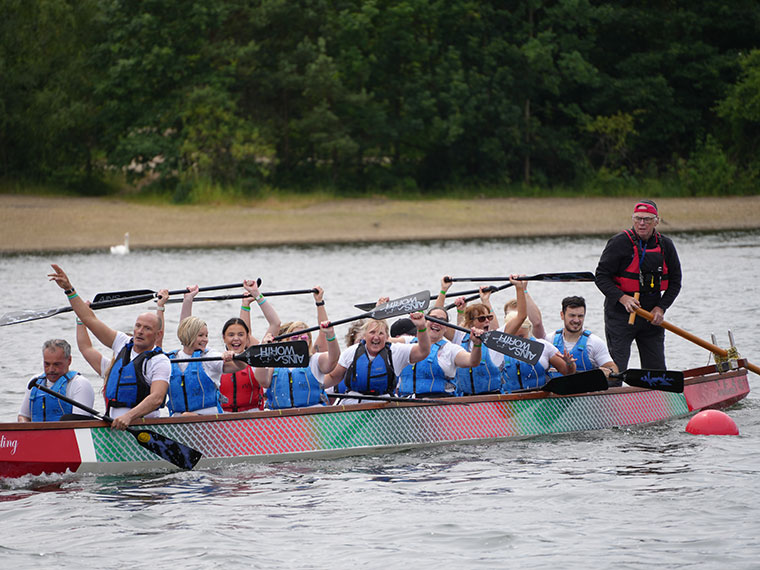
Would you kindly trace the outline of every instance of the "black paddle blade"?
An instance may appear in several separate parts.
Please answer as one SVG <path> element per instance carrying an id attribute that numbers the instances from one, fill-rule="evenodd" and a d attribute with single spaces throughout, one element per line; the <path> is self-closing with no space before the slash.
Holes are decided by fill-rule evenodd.
<path id="1" fill-rule="evenodd" d="M 155 295 L 155 291 L 145 289 L 143 290 L 120 291 L 101 293 L 96 294 L 92 300 L 92 304 L 117 300 L 127 299 L 133 297 L 137 298 L 131 303 L 139 303 L 144 301 L 146 297 L 151 298 Z"/>
<path id="2" fill-rule="evenodd" d="M 429 291 L 422 291 L 418 293 L 389 301 L 377 307 L 370 311 L 369 317 L 373 319 L 380 320 L 424 310 L 428 308 L 431 296 Z"/>
<path id="3" fill-rule="evenodd" d="M 488 331 L 481 336 L 483 343 L 489 348 L 513 358 L 529 364 L 533 366 L 539 361 L 543 350 L 543 344 L 538 341 L 524 338 L 499 331 Z"/>
<path id="4" fill-rule="evenodd" d="M 191 470 L 198 462 L 202 456 L 200 452 L 153 431 L 136 428 L 128 428 L 131 433 L 136 437 L 138 443 L 145 448 L 182 469 Z"/>
<path id="5" fill-rule="evenodd" d="M 622 378 L 624 382 L 632 386 L 655 390 L 677 393 L 682 393 L 684 390 L 684 377 L 683 372 L 679 371 L 657 370 L 648 370 L 630 369 L 626 371 L 612 376 Z"/>
<path id="6" fill-rule="evenodd" d="M 250 347 L 241 354 L 235 355 L 234 359 L 245 361 L 249 366 L 258 367 L 287 367 L 291 368 L 296 367 L 304 367 L 308 365 L 309 359 L 309 349 L 306 340 L 296 340 L 298 341 L 283 342 L 255 345 Z"/>
<path id="7" fill-rule="evenodd" d="M 599 368 L 594 370 L 563 376 L 556 377 L 549 380 L 541 389 L 545 391 L 561 395 L 568 395 L 608 390 L 608 383 L 605 374 Z"/>

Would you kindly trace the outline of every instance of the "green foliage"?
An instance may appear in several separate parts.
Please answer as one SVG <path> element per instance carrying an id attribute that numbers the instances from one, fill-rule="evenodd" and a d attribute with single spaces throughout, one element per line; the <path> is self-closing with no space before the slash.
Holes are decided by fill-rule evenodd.
<path id="1" fill-rule="evenodd" d="M 97 182 L 119 172 L 138 188 L 179 201 L 217 201 L 223 194 L 241 197 L 271 186 L 305 191 L 325 187 L 345 195 L 371 191 L 416 195 L 438 194 L 445 188 L 501 188 L 503 192 L 566 192 L 573 187 L 592 192 L 621 192 L 673 175 L 665 191 L 696 193 L 757 191 L 760 108 L 760 7 L 755 0 L 650 1 L 530 0 L 509 3 L 468 0 L 254 0 L 34 0 L 4 0 L 0 38 L 0 177 L 47 181 L 90 193 L 109 191 Z"/>

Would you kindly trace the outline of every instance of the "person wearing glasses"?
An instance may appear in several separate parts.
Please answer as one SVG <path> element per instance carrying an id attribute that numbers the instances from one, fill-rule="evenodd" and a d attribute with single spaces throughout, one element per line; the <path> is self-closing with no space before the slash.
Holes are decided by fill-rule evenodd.
<path id="1" fill-rule="evenodd" d="M 307 332 L 287 337 L 286 341 L 305 340 L 309 347 L 310 358 L 307 366 L 303 367 L 255 368 L 255 376 L 262 387 L 266 389 L 266 410 L 329 405 L 329 400 L 325 390 L 325 378 L 337 365 L 340 354 L 340 345 L 336 338 L 335 332 L 329 321 L 326 311 L 323 288 L 316 286 L 313 294 L 317 312 L 317 319 L 320 324 L 316 342 L 312 342 L 311 332 Z M 279 334 L 292 333 L 309 328 L 305 322 L 294 321 L 287 324 Z M 264 344 L 272 341 L 272 333 L 267 333 L 263 340 Z M 325 351 L 319 351 L 323 346 Z"/>
<path id="2" fill-rule="evenodd" d="M 626 370 L 630 356 L 631 343 L 635 340 L 638 348 L 641 366 L 645 369 L 665 369 L 664 340 L 664 330 L 660 325 L 663 321 L 665 312 L 672 304 L 680 292 L 682 277 L 680 261 L 672 240 L 656 231 L 659 220 L 658 207 L 652 200 L 642 200 L 635 204 L 632 218 L 633 228 L 618 233 L 608 241 L 601 255 L 595 274 L 596 285 L 605 296 L 604 311 L 606 340 L 612 358 L 620 370 Z M 638 308 L 642 308 L 652 313 L 653 317 L 651 323 L 643 318 L 636 318 L 633 324 L 629 324 L 629 315 Z"/>

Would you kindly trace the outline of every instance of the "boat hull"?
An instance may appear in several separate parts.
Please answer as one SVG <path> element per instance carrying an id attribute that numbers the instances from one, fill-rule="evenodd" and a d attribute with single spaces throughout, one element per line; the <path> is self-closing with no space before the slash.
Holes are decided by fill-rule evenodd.
<path id="1" fill-rule="evenodd" d="M 211 468 L 222 464 L 243 461 L 275 461 L 379 453 L 447 443 L 501 440 L 647 424 L 690 415 L 703 409 L 727 407 L 744 398 L 750 391 L 745 369 L 718 374 L 708 367 L 687 372 L 684 394 L 627 387 L 613 388 L 603 392 L 565 396 L 534 392 L 520 394 L 478 396 L 448 400 L 446 405 L 419 402 L 381 403 L 233 414 L 206 417 L 163 418 L 144 423 L 153 430 L 200 451 L 204 456 L 195 468 Z M 176 468 L 139 445 L 131 433 L 113 430 L 102 421 L 85 422 L 15 423 L 0 424 L 0 478 L 65 472 L 112 473 L 144 472 Z"/>

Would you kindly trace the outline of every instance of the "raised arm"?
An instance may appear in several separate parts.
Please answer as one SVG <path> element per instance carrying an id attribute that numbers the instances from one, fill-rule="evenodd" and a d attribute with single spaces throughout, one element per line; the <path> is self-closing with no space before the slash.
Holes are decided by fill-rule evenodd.
<path id="1" fill-rule="evenodd" d="M 409 315 L 409 318 L 413 321 L 417 329 L 417 338 L 418 342 L 414 344 L 410 352 L 410 363 L 415 363 L 423 360 L 429 355 L 431 344 L 428 332 L 427 325 L 424 314 L 421 312 L 416 312 Z"/>
<path id="2" fill-rule="evenodd" d="M 184 319 L 192 315 L 192 311 L 193 301 L 195 297 L 199 291 L 199 287 L 196 283 L 196 285 L 190 286 L 187 287 L 187 291 L 184 295 L 181 310 L 180 318 L 179 322 L 181 323 Z"/>
<path id="3" fill-rule="evenodd" d="M 159 332 L 156 339 L 156 346 L 161 347 L 163 346 L 163 342 L 165 331 L 165 306 L 169 298 L 169 293 L 168 289 L 162 289 L 158 291 L 156 313 L 159 323 Z"/>
<path id="4" fill-rule="evenodd" d="M 527 281 L 519 281 L 516 275 L 510 275 L 510 281 L 515 288 L 517 303 L 517 316 L 506 323 L 505 322 L 504 332 L 514 335 L 519 330 L 527 315 L 527 303 L 525 294 L 525 290 L 527 286 Z"/>
<path id="5" fill-rule="evenodd" d="M 80 352 L 86 361 L 90 366 L 98 375 L 102 375 L 104 371 L 101 370 L 102 356 L 100 352 L 94 348 L 86 327 L 78 317 L 76 319 L 76 334 L 77 346 Z"/>
<path id="6" fill-rule="evenodd" d="M 527 290 L 527 281 L 526 283 L 526 287 L 524 291 L 527 309 L 527 316 L 532 324 L 533 326 L 533 335 L 537 338 L 545 338 L 546 334 L 542 319 L 542 315 L 540 310 L 530 294 Z"/>
<path id="7" fill-rule="evenodd" d="M 320 328 L 316 336 L 313 352 L 325 352 L 328 350 L 327 341 L 327 336 L 324 328 L 321 327 L 321 323 L 328 320 L 325 306 L 324 295 L 324 291 L 319 285 L 314 288 L 313 296 L 317 311 L 317 322 L 320 323 Z M 334 332 L 330 335 L 335 337 Z M 326 371 L 329 372 L 332 368 Z"/>
<path id="8" fill-rule="evenodd" d="M 499 327 L 499 322 L 497 314 L 495 313 L 491 304 L 490 298 L 492 293 L 490 286 L 480 286 L 479 289 L 479 294 L 482 305 L 483 304 L 489 309 L 490 313 L 494 316 L 493 323 L 493 330 L 497 330 Z"/>
<path id="9" fill-rule="evenodd" d="M 259 292 L 256 280 L 245 280 L 243 285 L 246 290 L 251 296 L 251 300 L 255 300 L 262 312 L 269 325 L 264 335 L 268 333 L 275 337 L 279 332 L 281 321 L 273 305 Z M 243 310 L 241 307 L 241 316 L 247 323 L 251 332 L 249 341 L 251 345 L 259 344 L 259 340 L 253 335 L 253 329 L 250 322 L 250 310 L 247 315 L 243 315 Z M 250 307 L 250 299 L 247 306 Z"/>
<path id="10" fill-rule="evenodd" d="M 446 295 L 448 291 L 452 284 L 452 282 L 446 280 L 451 278 L 447 275 L 441 279 L 440 287 L 441 286 L 440 290 L 432 308 L 435 307 L 444 307 L 446 300 Z"/>
<path id="11" fill-rule="evenodd" d="M 70 304 L 76 315 L 101 343 L 108 347 L 112 346 L 117 334 L 116 330 L 112 329 L 98 319 L 94 312 L 78 295 L 65 272 L 57 264 L 52 264 L 53 273 L 47 275 L 51 280 L 56 282 L 65 292 Z"/>

